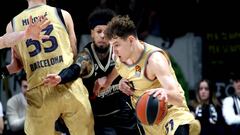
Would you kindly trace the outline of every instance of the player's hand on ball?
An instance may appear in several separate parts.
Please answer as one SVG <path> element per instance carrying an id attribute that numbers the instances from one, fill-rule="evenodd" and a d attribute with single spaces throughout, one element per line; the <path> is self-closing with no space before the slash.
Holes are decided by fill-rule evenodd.
<path id="1" fill-rule="evenodd" d="M 153 94 L 153 97 L 156 97 L 160 100 L 165 100 L 163 101 L 167 102 L 168 98 L 166 90 L 162 88 L 157 88 L 155 89 L 147 90 L 146 93 L 147 91 L 149 95 Z"/>
<path id="2" fill-rule="evenodd" d="M 44 85 L 47 86 L 53 87 L 54 86 L 58 85 L 61 81 L 61 77 L 57 74 L 48 74 L 43 80 Z"/>
<path id="3" fill-rule="evenodd" d="M 153 89 L 155 90 L 149 90 L 149 91 L 142 94 L 139 98 L 136 104 L 136 109 L 135 107 L 137 117 L 140 121 L 142 124 L 149 125 L 159 124 L 164 118 L 166 115 L 168 111 L 167 104 L 168 103 L 163 100 L 160 100 L 152 95 L 155 94 L 152 92 L 157 92 L 157 90 Z"/>

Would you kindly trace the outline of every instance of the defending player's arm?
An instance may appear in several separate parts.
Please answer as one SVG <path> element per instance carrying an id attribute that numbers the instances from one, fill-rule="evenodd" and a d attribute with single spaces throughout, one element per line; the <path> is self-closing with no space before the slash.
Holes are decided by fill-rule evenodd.
<path id="1" fill-rule="evenodd" d="M 31 22 L 33 21 L 29 21 L 30 23 L 24 31 L 17 32 L 13 32 L 7 33 L 1 37 L 0 38 L 0 49 L 14 46 L 15 45 L 19 42 L 28 38 L 36 39 L 47 38 L 49 38 L 45 35 L 40 35 L 41 30 L 45 28 L 45 27 L 49 25 L 50 21 L 48 21 L 46 17 L 42 16 L 43 19 L 38 21 L 34 23 Z M 29 20 L 32 20 L 32 18 L 30 15 Z M 9 23 L 7 27 L 9 27 L 10 23 Z"/>
<path id="2" fill-rule="evenodd" d="M 94 85 L 93 92 L 95 95 L 99 95 L 97 94 L 101 91 L 103 91 L 110 87 L 112 83 L 119 75 L 116 69 L 117 68 L 113 68 L 113 70 L 108 75 L 101 78 L 99 78 L 95 81 Z"/>
<path id="3" fill-rule="evenodd" d="M 77 79 L 78 77 L 82 77 L 86 76 L 91 73 L 91 72 L 93 69 L 93 62 L 91 57 L 88 52 L 84 51 L 83 51 L 81 52 L 80 52 L 76 59 L 74 64 L 73 64 L 69 67 L 64 69 L 58 74 L 48 74 L 46 78 L 44 78 L 44 81 L 43 81 L 45 85 L 54 86 L 55 86 L 58 84 L 64 84 L 68 82 L 70 82 Z"/>
<path id="4" fill-rule="evenodd" d="M 60 84 L 66 83 L 72 81 L 76 79 L 80 76 L 81 77 L 87 76 L 92 71 L 93 63 L 92 59 L 88 52 L 84 51 L 81 51 L 78 55 L 76 59 L 74 64 L 73 64 L 68 68 L 66 68 L 59 73 L 60 78 L 61 76 L 61 80 Z"/>

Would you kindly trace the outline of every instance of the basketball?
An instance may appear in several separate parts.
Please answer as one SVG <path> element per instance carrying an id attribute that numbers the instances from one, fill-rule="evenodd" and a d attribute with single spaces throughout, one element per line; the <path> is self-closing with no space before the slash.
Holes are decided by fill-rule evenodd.
<path id="1" fill-rule="evenodd" d="M 157 98 L 153 97 L 153 93 L 152 95 L 147 94 L 149 93 L 144 93 L 138 100 L 136 106 L 136 114 L 138 119 L 139 119 L 142 124 L 149 125 L 159 124 L 163 119 L 167 113 L 167 103 L 164 101 L 159 101 Z"/>

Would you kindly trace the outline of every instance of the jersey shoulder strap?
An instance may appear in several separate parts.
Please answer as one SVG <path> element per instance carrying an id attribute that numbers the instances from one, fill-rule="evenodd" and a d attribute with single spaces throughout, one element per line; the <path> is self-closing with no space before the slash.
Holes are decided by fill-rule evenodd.
<path id="1" fill-rule="evenodd" d="M 65 27 L 66 28 L 67 28 L 66 25 L 65 21 L 63 17 L 62 10 L 60 8 L 56 8 L 57 12 L 58 15 L 61 21 Z"/>

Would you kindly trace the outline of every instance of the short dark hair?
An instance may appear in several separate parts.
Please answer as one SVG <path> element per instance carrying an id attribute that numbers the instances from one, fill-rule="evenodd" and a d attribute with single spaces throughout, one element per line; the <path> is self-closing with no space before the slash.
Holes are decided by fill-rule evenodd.
<path id="1" fill-rule="evenodd" d="M 88 20 L 88 24 L 90 29 L 94 29 L 97 25 L 107 25 L 108 22 L 112 20 L 111 19 L 117 14 L 112 10 L 107 8 L 97 8 L 89 15 Z"/>
<path id="2" fill-rule="evenodd" d="M 130 18 L 128 15 L 123 15 L 125 16 L 119 15 L 115 17 L 109 22 L 105 31 L 106 38 L 111 39 L 117 37 L 121 37 L 119 38 L 125 39 L 130 35 L 134 35 L 132 36 L 137 37 L 137 31 L 136 27 L 134 23 Z"/>
<path id="3" fill-rule="evenodd" d="M 22 81 L 27 80 L 25 71 L 21 71 L 19 74 L 18 81 L 21 86 L 22 82 Z"/>

